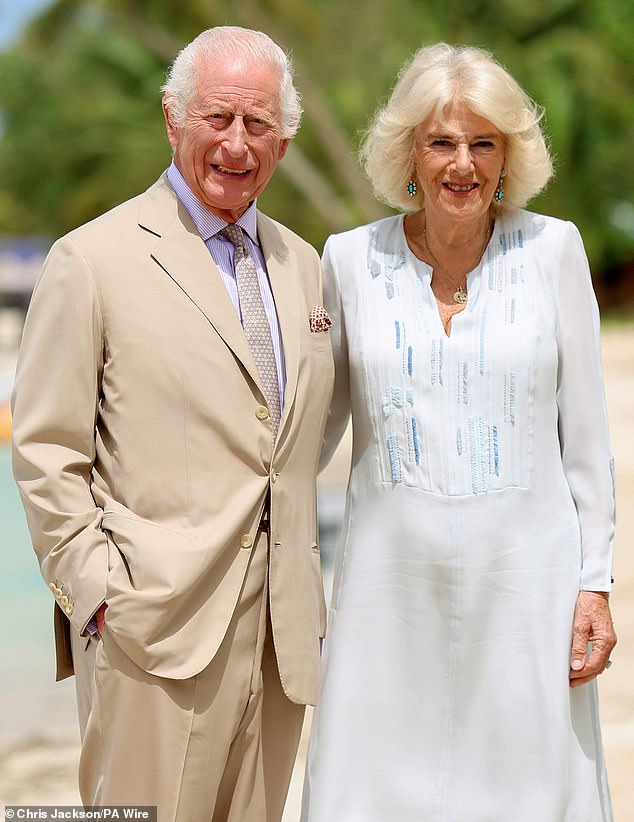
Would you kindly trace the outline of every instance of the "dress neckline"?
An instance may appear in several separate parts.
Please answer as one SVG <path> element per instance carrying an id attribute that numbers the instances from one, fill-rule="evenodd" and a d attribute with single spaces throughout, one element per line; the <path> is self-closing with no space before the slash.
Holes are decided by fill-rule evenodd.
<path id="1" fill-rule="evenodd" d="M 399 219 L 399 226 L 400 240 L 406 258 L 413 262 L 416 273 L 420 272 L 425 277 L 429 297 L 432 303 L 431 308 L 440 331 L 446 340 L 450 340 L 453 336 L 455 320 L 463 315 L 468 315 L 472 313 L 478 300 L 481 289 L 483 263 L 489 256 L 489 250 L 499 230 L 500 216 L 496 219 L 488 242 L 478 263 L 466 276 L 468 299 L 464 309 L 454 314 L 451 318 L 449 333 L 445 330 L 437 301 L 431 286 L 433 267 L 416 256 L 409 246 L 404 228 L 405 214 L 400 214 Z"/>

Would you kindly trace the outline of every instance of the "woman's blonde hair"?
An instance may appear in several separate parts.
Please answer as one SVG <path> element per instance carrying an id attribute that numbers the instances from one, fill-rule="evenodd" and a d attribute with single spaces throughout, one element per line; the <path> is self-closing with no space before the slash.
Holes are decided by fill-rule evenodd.
<path id="1" fill-rule="evenodd" d="M 503 206 L 521 207 L 542 190 L 553 174 L 552 161 L 540 123 L 544 112 L 488 51 L 473 47 L 455 47 L 442 43 L 421 49 L 401 69 L 397 82 L 386 105 L 378 110 L 362 145 L 361 158 L 377 197 L 395 208 L 408 212 L 417 211 L 424 207 L 424 195 L 419 185 L 415 197 L 408 196 L 407 186 L 414 173 L 416 128 L 432 114 L 441 117 L 450 105 L 457 102 L 465 104 L 474 113 L 490 121 L 505 138 L 505 169 Z"/>

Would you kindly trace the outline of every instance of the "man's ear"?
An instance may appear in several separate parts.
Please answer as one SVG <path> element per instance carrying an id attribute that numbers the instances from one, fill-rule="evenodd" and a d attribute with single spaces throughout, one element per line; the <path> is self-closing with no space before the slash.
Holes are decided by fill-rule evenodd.
<path id="1" fill-rule="evenodd" d="M 162 108 L 165 120 L 168 139 L 171 145 L 175 148 L 177 147 L 179 140 L 179 129 L 173 124 L 170 110 L 167 98 L 163 96 L 162 103 Z"/>
<path id="2" fill-rule="evenodd" d="M 278 161 L 282 159 L 286 153 L 288 147 L 290 143 L 290 139 L 285 139 L 280 142 L 278 153 Z"/>

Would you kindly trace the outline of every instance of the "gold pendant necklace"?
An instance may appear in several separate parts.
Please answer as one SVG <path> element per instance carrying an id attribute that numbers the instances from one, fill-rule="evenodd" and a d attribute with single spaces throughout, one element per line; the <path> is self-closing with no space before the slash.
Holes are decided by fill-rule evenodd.
<path id="1" fill-rule="evenodd" d="M 457 289 L 453 295 L 453 299 L 455 303 L 463 304 L 467 302 L 468 298 L 467 294 L 463 290 L 460 284 Z M 465 279 L 465 287 L 466 285 L 466 277 Z"/>
<path id="2" fill-rule="evenodd" d="M 433 267 L 438 269 L 442 273 L 443 273 L 455 290 L 453 297 L 455 303 L 463 305 L 467 302 L 468 296 L 465 290 L 466 289 L 468 274 L 464 277 L 463 282 L 456 286 L 449 274 L 438 262 L 430 248 L 426 232 L 426 218 L 423 227 L 423 236 L 426 251 L 433 263 Z M 476 262 L 480 260 L 489 241 L 493 230 L 493 224 L 491 223 L 486 234 L 484 243 L 477 258 Z"/>

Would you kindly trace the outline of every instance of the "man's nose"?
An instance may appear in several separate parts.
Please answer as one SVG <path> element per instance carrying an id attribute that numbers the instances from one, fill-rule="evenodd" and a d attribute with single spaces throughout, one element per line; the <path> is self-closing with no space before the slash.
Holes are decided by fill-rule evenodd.
<path id="1" fill-rule="evenodd" d="M 226 130 L 223 142 L 223 147 L 233 156 L 242 156 L 246 151 L 246 144 L 247 132 L 242 117 L 238 116 L 234 116 L 231 123 Z"/>

